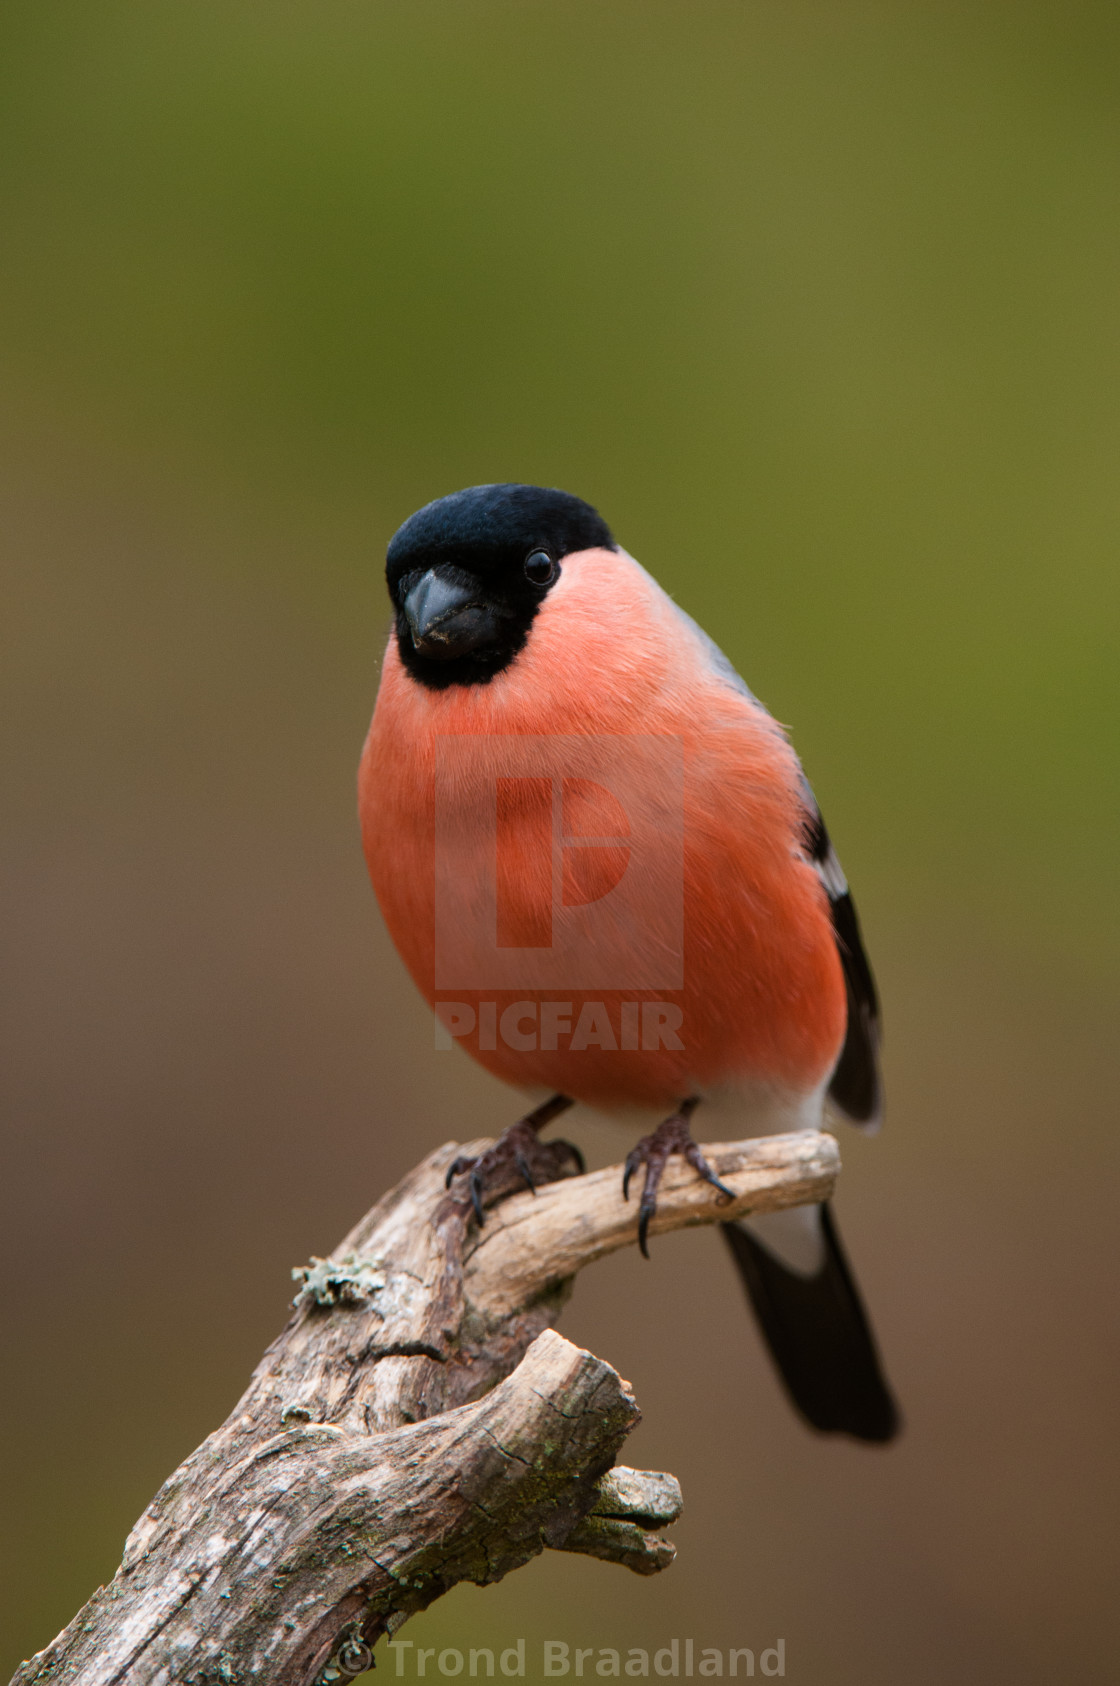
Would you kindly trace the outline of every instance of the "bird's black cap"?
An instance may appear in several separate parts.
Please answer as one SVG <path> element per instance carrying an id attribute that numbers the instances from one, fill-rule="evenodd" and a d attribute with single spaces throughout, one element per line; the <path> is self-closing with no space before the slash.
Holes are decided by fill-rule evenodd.
<path id="1" fill-rule="evenodd" d="M 516 483 L 498 483 L 467 488 L 427 504 L 405 521 L 391 540 L 387 554 L 387 575 L 391 588 L 402 573 L 421 565 L 428 567 L 446 561 L 492 573 L 504 563 L 522 564 L 526 556 L 538 547 L 546 550 L 558 561 L 568 554 L 593 547 L 615 548 L 608 525 L 591 505 L 565 491 Z"/>
<path id="2" fill-rule="evenodd" d="M 567 555 L 590 548 L 617 548 L 607 525 L 592 506 L 565 491 L 515 483 L 499 483 L 468 488 L 429 503 L 410 517 L 393 536 L 387 551 L 386 579 L 397 613 L 398 651 L 411 676 L 433 689 L 486 682 L 509 665 L 524 646 L 532 621 Z M 547 560 L 525 570 L 527 560 L 542 552 Z M 438 576 L 438 591 L 430 582 L 422 592 L 417 587 L 430 576 Z M 418 611 L 423 613 L 424 627 L 417 626 Z"/>

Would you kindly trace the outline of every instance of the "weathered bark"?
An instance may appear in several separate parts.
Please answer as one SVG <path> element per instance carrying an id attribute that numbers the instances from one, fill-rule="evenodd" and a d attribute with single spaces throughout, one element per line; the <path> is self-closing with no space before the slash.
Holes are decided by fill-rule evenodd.
<path id="1" fill-rule="evenodd" d="M 301 1285 L 288 1326 L 268 1350 L 231 1417 L 171 1476 L 131 1532 L 120 1569 L 49 1646 L 17 1671 L 11 1686 L 228 1686 L 261 1678 L 280 1686 L 315 1686 L 352 1677 L 369 1666 L 370 1646 L 460 1581 L 494 1582 L 547 1547 L 579 1551 L 652 1574 L 672 1560 L 673 1548 L 658 1531 L 680 1513 L 680 1491 L 673 1477 L 611 1466 L 640 1413 L 630 1391 L 609 1365 L 550 1330 L 582 1266 L 636 1239 L 636 1202 L 621 1201 L 621 1167 L 573 1178 L 556 1155 L 556 1183 L 501 1199 L 478 1230 L 463 1196 L 445 1194 L 443 1176 L 461 1148 L 451 1143 L 431 1155 L 376 1205 L 333 1254 L 295 1273 Z M 806 1133 L 703 1148 L 718 1176 L 737 1192 L 730 1204 L 684 1165 L 668 1166 L 651 1233 L 826 1198 L 835 1181 L 839 1157 L 832 1137 Z"/>

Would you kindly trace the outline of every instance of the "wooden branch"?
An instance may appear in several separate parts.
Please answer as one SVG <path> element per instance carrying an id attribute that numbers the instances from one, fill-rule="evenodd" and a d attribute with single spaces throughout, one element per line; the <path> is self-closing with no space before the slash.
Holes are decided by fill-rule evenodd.
<path id="1" fill-rule="evenodd" d="M 300 1284 L 289 1325 L 267 1351 L 231 1417 L 174 1473 L 133 1528 L 119 1570 L 48 1647 L 18 1669 L 11 1686 L 231 1686 L 261 1678 L 274 1686 L 326 1686 L 369 1668 L 372 1644 L 461 1581 L 494 1582 L 547 1547 L 582 1552 L 648 1574 L 667 1566 L 675 1552 L 659 1531 L 681 1514 L 680 1490 L 672 1476 L 611 1466 L 640 1413 L 627 1386 L 607 1363 L 571 1345 L 551 1329 L 579 1268 L 636 1239 L 636 1202 L 621 1199 L 621 1167 L 576 1177 L 558 1152 L 553 1184 L 501 1200 L 478 1229 L 464 1194 L 444 1192 L 445 1171 L 460 1152 L 481 1152 L 485 1142 L 440 1147 L 382 1199 L 330 1257 L 293 1272 Z M 652 1233 L 826 1198 L 839 1170 L 834 1139 L 812 1132 L 703 1148 L 703 1152 L 737 1197 L 730 1203 L 676 1161 L 666 1170 Z"/>
<path id="2" fill-rule="evenodd" d="M 533 1194 L 522 1192 L 500 1204 L 476 1239 L 466 1261 L 466 1293 L 475 1307 L 499 1318 L 531 1300 L 559 1278 L 570 1277 L 597 1258 L 637 1241 L 637 1201 L 620 1199 L 621 1167 L 614 1166 L 573 1180 L 552 1183 Z M 823 1133 L 806 1133 L 703 1146 L 701 1150 L 720 1179 L 737 1194 L 730 1203 L 679 1158 L 669 1159 L 659 1188 L 657 1211 L 649 1227 L 651 1235 L 827 1199 L 840 1169 L 836 1139 Z"/>

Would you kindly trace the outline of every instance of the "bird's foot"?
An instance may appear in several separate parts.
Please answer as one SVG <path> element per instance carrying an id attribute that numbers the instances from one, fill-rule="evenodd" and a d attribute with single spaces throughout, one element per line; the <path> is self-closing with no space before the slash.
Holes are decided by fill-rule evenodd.
<path id="1" fill-rule="evenodd" d="M 585 1168 L 582 1155 L 573 1144 L 563 1140 L 541 1143 L 538 1131 L 574 1103 L 568 1097 L 556 1095 L 506 1130 L 489 1150 L 475 1158 L 459 1156 L 448 1169 L 445 1186 L 449 1188 L 459 1179 L 463 1179 L 454 1195 L 465 1210 L 468 1203 L 480 1225 L 485 1222 L 484 1209 L 521 1186 L 534 1191 L 538 1185 L 559 1179 L 574 1169 L 582 1174 Z"/>
<path id="2" fill-rule="evenodd" d="M 641 1139 L 630 1152 L 625 1163 L 623 1179 L 623 1197 L 628 1200 L 631 1177 L 643 1163 L 647 1169 L 639 1206 L 638 1221 L 638 1241 L 643 1256 L 649 1257 L 647 1239 L 649 1224 L 656 1210 L 658 1188 L 668 1159 L 674 1154 L 681 1154 L 700 1176 L 730 1199 L 736 1198 L 734 1191 L 721 1182 L 709 1165 L 691 1135 L 690 1119 L 699 1102 L 698 1096 L 683 1102 L 676 1113 L 664 1121 L 655 1131 Z"/>

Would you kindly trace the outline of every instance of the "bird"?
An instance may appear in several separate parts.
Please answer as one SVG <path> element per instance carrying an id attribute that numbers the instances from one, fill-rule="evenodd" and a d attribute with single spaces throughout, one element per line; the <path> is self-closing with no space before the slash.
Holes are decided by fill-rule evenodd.
<path id="1" fill-rule="evenodd" d="M 832 1113 L 871 1131 L 882 1118 L 879 1003 L 851 893 L 814 796 L 788 737 L 714 642 L 619 543 L 594 506 L 559 489 L 506 482 L 470 487 L 427 503 L 399 526 L 386 551 L 386 579 L 394 617 L 359 771 L 359 815 L 366 863 L 390 936 L 446 1039 L 537 1103 L 478 1160 L 457 1159 L 447 1177 L 466 1189 L 480 1223 L 487 1189 L 510 1168 L 533 1187 L 542 1153 L 541 1130 L 576 1101 L 645 1131 L 626 1159 L 623 1192 L 643 1173 L 638 1236 L 644 1253 L 663 1167 L 674 1153 L 722 1190 L 690 1132 L 697 1108 L 741 1137 L 826 1127 Z M 810 1429 L 874 1444 L 893 1440 L 902 1420 L 829 1202 L 720 1225 L 787 1398 Z"/>

